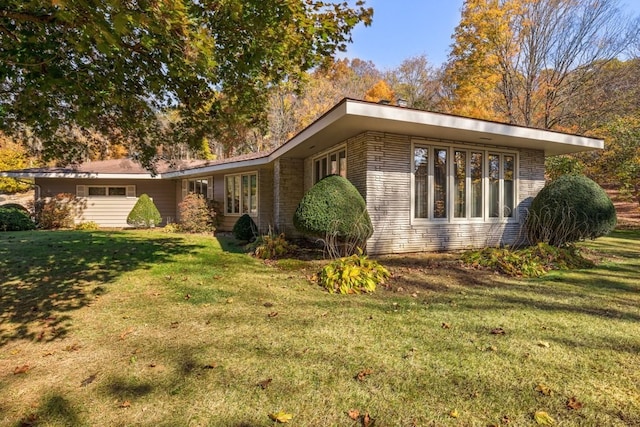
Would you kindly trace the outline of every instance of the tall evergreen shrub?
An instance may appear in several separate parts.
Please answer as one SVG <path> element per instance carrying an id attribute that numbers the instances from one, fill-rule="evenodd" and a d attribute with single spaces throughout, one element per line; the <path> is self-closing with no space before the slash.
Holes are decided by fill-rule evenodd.
<path id="1" fill-rule="evenodd" d="M 151 198 L 146 194 L 142 194 L 138 199 L 127 218 L 127 224 L 137 228 L 151 228 L 157 226 L 159 226 L 162 221 L 161 215 Z"/>

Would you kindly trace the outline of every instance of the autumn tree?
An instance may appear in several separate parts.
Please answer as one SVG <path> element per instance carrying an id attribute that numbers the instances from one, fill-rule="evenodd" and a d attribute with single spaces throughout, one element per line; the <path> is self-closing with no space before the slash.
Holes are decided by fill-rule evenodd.
<path id="1" fill-rule="evenodd" d="M 132 144 L 131 150 L 146 165 L 154 159 L 161 129 L 156 113 L 170 109 L 177 111 L 181 121 L 175 125 L 176 134 L 197 146 L 224 119 L 228 128 L 265 121 L 263 113 L 271 89 L 284 81 L 296 82 L 304 72 L 323 63 L 350 40 L 350 32 L 359 22 L 370 23 L 373 11 L 360 0 L 354 4 L 299 0 L 180 0 L 154 1 L 97 0 L 90 3 L 78 0 L 5 0 L 0 12 L 0 125 L 7 133 L 32 132 L 40 141 L 43 155 L 71 162 L 86 152 L 67 134 L 72 131 L 99 133 L 112 142 Z"/>
<path id="2" fill-rule="evenodd" d="M 377 102 L 384 101 L 392 103 L 395 102 L 396 97 L 394 92 L 385 80 L 380 80 L 374 84 L 365 94 L 364 100 L 372 102 Z"/>
<path id="3" fill-rule="evenodd" d="M 640 21 L 622 14 L 617 0 L 468 0 L 463 5 L 462 19 L 454 34 L 454 42 L 447 69 L 447 80 L 452 96 L 450 109 L 455 112 L 466 113 L 478 117 L 499 119 L 518 124 L 537 127 L 562 129 L 569 124 L 575 111 L 571 107 L 608 64 L 628 49 L 637 39 L 640 33 Z"/>
<path id="4" fill-rule="evenodd" d="M 432 66 L 425 55 L 421 55 L 406 59 L 396 68 L 386 73 L 386 79 L 397 98 L 406 100 L 408 107 L 426 110 L 438 110 L 442 95 L 440 71 Z"/>
<path id="5" fill-rule="evenodd" d="M 382 74 L 371 61 L 364 61 L 357 58 L 353 59 L 345 59 L 333 61 L 307 74 L 299 85 L 286 84 L 271 93 L 268 112 L 268 130 L 265 138 L 256 148 L 268 149 L 277 147 L 292 137 L 298 132 L 310 124 L 343 98 L 363 99 L 367 91 L 381 79 Z"/>
<path id="6" fill-rule="evenodd" d="M 29 161 L 28 156 L 24 148 L 15 142 L 0 131 L 0 171 L 13 170 L 21 169 L 29 166 Z M 0 178 L 0 193 L 14 193 L 27 191 L 33 186 L 29 183 L 12 178 Z"/>

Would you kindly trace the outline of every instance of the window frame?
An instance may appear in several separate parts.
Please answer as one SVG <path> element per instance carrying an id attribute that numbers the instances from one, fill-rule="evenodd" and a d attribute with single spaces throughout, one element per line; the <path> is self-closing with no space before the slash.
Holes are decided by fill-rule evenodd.
<path id="1" fill-rule="evenodd" d="M 347 178 L 348 169 L 347 164 L 348 155 L 347 150 L 347 144 L 339 144 L 312 157 L 312 184 L 314 184 L 325 177 L 331 175 L 339 175 Z M 320 168 L 326 170 L 324 176 L 320 177 L 316 163 L 323 160 L 324 160 L 324 167 Z M 336 174 L 331 172 L 331 158 L 335 155 L 338 173 Z M 344 151 L 344 175 L 342 171 L 340 159 L 343 158 L 339 155 Z"/>
<path id="2" fill-rule="evenodd" d="M 76 185 L 76 197 L 93 198 L 136 198 L 136 186 L 127 184 L 119 185 L 104 185 L 85 184 L 81 185 Z M 104 194 L 90 194 L 90 189 L 97 188 L 104 190 Z M 124 194 L 110 194 L 112 189 L 124 190 Z"/>
<path id="3" fill-rule="evenodd" d="M 224 175 L 223 179 L 224 191 L 224 216 L 241 216 L 247 213 L 248 214 L 253 217 L 257 217 L 259 214 L 259 175 L 258 171 L 250 171 Z M 235 195 L 235 190 L 238 190 L 238 212 L 229 212 L 227 179 L 233 178 L 234 182 L 234 188 L 236 182 L 239 182 L 239 188 L 234 190 L 234 197 Z M 245 177 L 249 184 L 248 194 L 249 206 L 246 212 L 244 212 L 244 208 L 245 188 L 244 189 Z M 251 195 L 252 181 L 252 177 L 255 177 L 255 195 Z M 255 212 L 251 211 L 252 204 L 251 200 L 255 200 Z"/>
<path id="4" fill-rule="evenodd" d="M 410 159 L 411 169 L 411 203 L 410 216 L 410 224 L 467 223 L 497 223 L 518 222 L 517 202 L 519 198 L 519 151 L 501 148 L 476 145 L 470 145 L 454 142 L 445 142 L 434 140 L 417 140 L 413 139 L 411 145 Z M 499 217 L 490 217 L 489 180 L 489 155 L 499 155 L 499 179 L 498 183 L 499 193 L 499 204 L 504 206 L 507 198 L 505 191 L 505 157 L 513 157 L 513 185 L 512 196 L 513 207 L 511 216 L 504 215 L 504 211 L 499 213 Z M 435 156 L 438 149 L 447 149 L 446 217 L 442 218 L 435 217 L 434 212 L 435 199 L 434 192 L 434 180 Z M 416 217 L 416 149 L 427 149 L 427 186 L 426 217 Z M 455 184 L 456 164 L 456 152 L 465 152 L 465 162 L 464 217 L 456 217 L 456 193 L 457 189 Z M 474 217 L 473 196 L 472 160 L 475 154 L 482 154 L 482 204 L 481 208 L 482 216 Z"/>

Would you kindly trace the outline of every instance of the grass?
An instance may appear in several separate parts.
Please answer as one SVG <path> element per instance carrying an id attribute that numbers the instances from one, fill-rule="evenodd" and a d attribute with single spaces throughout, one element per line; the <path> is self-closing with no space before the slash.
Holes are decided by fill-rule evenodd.
<path id="1" fill-rule="evenodd" d="M 346 413 L 354 408 L 373 417 L 376 426 L 442 426 L 535 425 L 534 412 L 545 411 L 561 426 L 640 426 L 640 231 L 621 231 L 587 245 L 607 255 L 606 261 L 593 269 L 551 273 L 539 279 L 521 280 L 463 268 L 453 255 L 438 254 L 384 257 L 381 262 L 394 273 L 389 287 L 370 295 L 349 296 L 331 295 L 305 279 L 318 269 L 318 261 L 285 260 L 267 264 L 242 254 L 231 240 L 143 231 L 63 231 L 0 234 L 0 426 L 92 426 L 96 425 L 257 427 L 274 425 L 267 415 L 281 410 L 293 414 L 292 426 L 360 426 L 363 420 L 351 420 Z M 566 403 L 572 396 L 584 406 L 568 410 Z M 550 396 L 535 390 L 541 383 L 551 391 Z"/>

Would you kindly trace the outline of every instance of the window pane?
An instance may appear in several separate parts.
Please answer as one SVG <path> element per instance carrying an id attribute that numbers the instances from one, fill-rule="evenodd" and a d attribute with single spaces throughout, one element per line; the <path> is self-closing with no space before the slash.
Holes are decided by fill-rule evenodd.
<path id="1" fill-rule="evenodd" d="M 462 151 L 455 151 L 454 155 L 455 159 L 454 181 L 454 217 L 459 218 L 466 218 L 466 152 Z"/>
<path id="2" fill-rule="evenodd" d="M 475 153 L 471 153 L 470 164 L 470 170 L 471 186 L 470 190 L 471 218 L 479 218 L 483 217 L 482 207 L 483 205 L 483 157 L 482 153 Z"/>
<path id="3" fill-rule="evenodd" d="M 106 187 L 89 187 L 88 190 L 88 195 L 91 196 L 105 196 L 107 195 L 106 191 Z"/>
<path id="4" fill-rule="evenodd" d="M 321 178 L 321 164 L 320 160 L 316 160 L 314 163 L 315 176 L 314 177 L 314 183 L 317 183 Z"/>
<path id="5" fill-rule="evenodd" d="M 248 213 L 250 205 L 249 200 L 249 176 L 244 174 L 241 178 L 242 198 L 242 213 Z"/>
<path id="6" fill-rule="evenodd" d="M 205 198 L 207 197 L 208 187 L 208 183 L 206 179 L 202 179 L 204 180 L 200 180 L 200 193 L 198 194 L 202 194 Z"/>
<path id="7" fill-rule="evenodd" d="M 226 203 L 227 201 L 226 213 L 231 214 L 229 213 L 234 213 L 234 206 L 233 177 L 225 177 Z"/>
<path id="8" fill-rule="evenodd" d="M 345 178 L 347 177 L 347 169 L 346 152 L 347 151 L 343 150 L 338 153 L 339 160 L 339 175 Z"/>
<path id="9" fill-rule="evenodd" d="M 496 154 L 490 154 L 488 158 L 489 162 L 489 169 L 488 173 L 489 177 L 489 217 L 499 217 L 500 207 L 499 193 L 500 163 L 500 156 Z"/>
<path id="10" fill-rule="evenodd" d="M 327 170 L 327 158 L 323 158 L 320 160 L 321 164 L 321 175 L 320 177 L 321 179 L 327 176 L 328 175 Z"/>
<path id="11" fill-rule="evenodd" d="M 257 201 L 258 201 L 257 194 L 257 175 L 251 175 L 250 178 L 250 212 L 256 214 L 257 214 L 258 210 Z"/>
<path id="12" fill-rule="evenodd" d="M 337 153 L 333 153 L 335 154 L 331 154 L 330 159 L 330 174 L 338 174 L 339 170 L 338 169 L 338 160 Z"/>
<path id="13" fill-rule="evenodd" d="M 422 148 L 415 148 L 414 153 L 414 188 L 415 210 L 414 214 L 416 218 L 428 218 L 428 149 Z"/>
<path id="14" fill-rule="evenodd" d="M 124 187 L 109 187 L 108 190 L 108 195 L 111 196 L 126 196 L 126 188 Z"/>
<path id="15" fill-rule="evenodd" d="M 194 193 L 196 192 L 195 187 L 195 181 L 191 180 L 189 181 L 188 182 L 189 186 L 188 192 L 190 193 Z"/>
<path id="16" fill-rule="evenodd" d="M 447 149 L 435 149 L 434 152 L 434 195 L 433 218 L 447 218 Z"/>
<path id="17" fill-rule="evenodd" d="M 514 213 L 514 195 L 515 191 L 514 182 L 514 156 L 509 155 L 505 155 L 503 169 L 504 167 L 504 206 L 503 213 L 504 217 L 513 217 Z"/>

